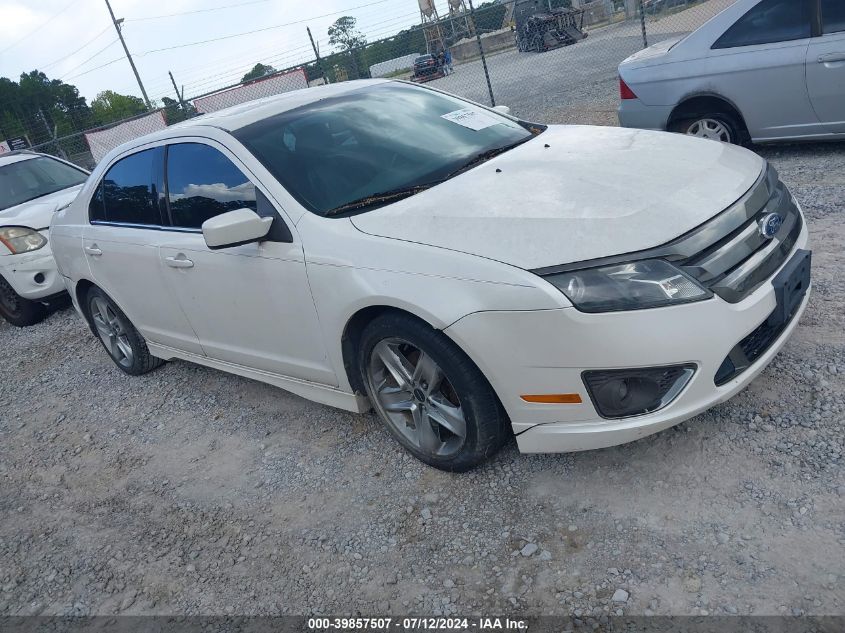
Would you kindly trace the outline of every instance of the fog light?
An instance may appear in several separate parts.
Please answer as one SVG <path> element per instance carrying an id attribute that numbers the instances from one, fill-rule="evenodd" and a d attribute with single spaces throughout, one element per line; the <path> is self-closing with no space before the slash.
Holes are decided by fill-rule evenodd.
<path id="1" fill-rule="evenodd" d="M 695 365 L 688 364 L 672 366 L 651 368 L 596 371 L 583 371 L 583 379 L 594 405 L 601 416 L 607 418 L 620 418 L 646 414 L 662 409 L 673 401 L 688 383 L 695 371 Z"/>
<path id="2" fill-rule="evenodd" d="M 44 274 L 39 272 L 33 278 L 35 283 L 40 285 L 44 283 L 45 282 L 45 278 Z"/>

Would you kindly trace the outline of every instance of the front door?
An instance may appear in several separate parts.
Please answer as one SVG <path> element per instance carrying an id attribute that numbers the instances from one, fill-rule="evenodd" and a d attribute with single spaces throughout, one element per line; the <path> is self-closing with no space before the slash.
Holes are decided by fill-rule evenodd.
<path id="1" fill-rule="evenodd" d="M 822 35 L 811 42 L 807 55 L 806 72 L 808 92 L 816 113 L 828 132 L 845 135 L 845 0 L 821 0 Z"/>
<path id="2" fill-rule="evenodd" d="M 762 140 L 801 136 L 825 133 L 810 101 L 805 80 L 805 66 L 807 51 L 812 37 L 811 0 L 762 0 L 716 39 L 701 71 L 700 78 L 712 77 L 716 91 L 729 99 L 738 107 L 744 118 L 753 139 Z"/>
<path id="3" fill-rule="evenodd" d="M 212 358 L 274 373 L 335 386 L 337 381 L 324 346 L 315 307 L 308 283 L 301 243 L 291 235 L 283 219 L 267 198 L 245 174 L 245 168 L 235 165 L 236 158 L 222 147 L 203 143 L 181 143 L 168 146 L 167 167 L 169 210 L 173 227 L 161 244 L 160 257 L 167 280 L 198 336 L 206 354 Z M 255 210 L 261 215 L 275 218 L 267 241 L 218 250 L 208 249 L 201 232 L 202 222 L 218 214 L 245 207 Z"/>
<path id="4" fill-rule="evenodd" d="M 164 282 L 159 259 L 158 244 L 163 234 L 161 228 L 162 221 L 156 199 L 156 189 L 158 158 L 163 149 L 155 148 L 130 155 L 114 164 L 105 175 L 90 203 L 90 222 L 83 230 L 83 247 L 94 282 L 115 301 L 142 335 L 150 341 L 198 354 L 203 353 L 199 342 L 182 310 Z"/>

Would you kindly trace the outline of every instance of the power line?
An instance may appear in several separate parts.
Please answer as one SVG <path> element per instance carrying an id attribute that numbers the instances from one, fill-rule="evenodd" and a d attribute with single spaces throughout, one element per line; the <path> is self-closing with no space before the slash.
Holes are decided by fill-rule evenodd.
<path id="1" fill-rule="evenodd" d="M 231 65 L 217 73 L 210 75 L 202 74 L 203 69 L 219 67 L 212 63 L 204 64 L 187 69 L 189 79 L 185 80 L 186 69 L 180 70 L 180 75 L 185 81 L 186 89 L 192 92 L 202 89 L 206 89 L 213 85 L 231 81 L 248 70 L 247 66 L 257 62 L 269 64 L 277 64 L 281 61 L 284 66 L 292 66 L 298 63 L 306 64 L 313 60 L 308 56 L 297 52 L 310 49 L 310 43 L 292 48 L 288 47 L 282 52 L 274 55 L 269 54 L 265 57 L 260 53 L 253 53 L 247 56 L 238 57 L 244 62 Z M 387 19 L 370 24 L 369 27 L 379 27 L 379 34 L 375 39 L 382 39 L 381 33 L 393 31 L 400 23 L 408 24 L 408 28 L 420 28 L 418 24 L 407 23 L 419 18 L 419 13 L 398 13 Z M 196 80 L 191 80 L 190 76 L 203 75 Z M 234 61 L 229 58 L 219 62 Z M 392 33 L 389 37 L 399 33 Z"/>
<path id="2" fill-rule="evenodd" d="M 71 2 L 58 12 L 27 34 L 1 50 L 0 53 L 4 53 L 30 37 L 32 35 L 44 27 L 75 4 L 77 0 L 72 0 Z"/>
<path id="3" fill-rule="evenodd" d="M 108 43 L 106 46 L 102 48 L 82 62 L 78 64 L 71 69 L 65 72 L 59 79 L 65 79 L 69 75 L 89 62 L 104 52 L 112 46 L 118 42 L 118 38 L 116 38 Z"/>
<path id="4" fill-rule="evenodd" d="M 217 83 L 229 83 L 226 79 L 234 79 L 248 72 L 250 68 L 242 67 L 239 69 L 235 69 L 204 79 L 184 84 L 193 92 L 202 87 Z M 310 60 L 305 57 L 303 53 L 296 55 L 287 55 L 266 59 L 262 62 L 267 64 L 274 63 L 284 66 L 291 66 L 296 65 L 298 59 L 301 64 L 307 64 Z M 279 64 L 280 61 L 284 61 L 284 64 Z"/>
<path id="5" fill-rule="evenodd" d="M 111 65 L 126 58 L 121 56 L 103 64 L 69 77 L 66 76 L 61 78 L 62 80 L 67 79 L 74 79 L 83 76 L 100 69 Z M 116 43 L 116 39 L 112 44 Z"/>
<path id="6" fill-rule="evenodd" d="M 182 44 L 146 51 L 140 54 L 141 56 L 151 54 L 200 45 L 244 36 L 308 22 L 314 20 L 341 14 L 354 10 L 385 3 L 391 0 L 376 0 L 378 1 L 363 5 L 308 18 L 258 29 L 200 41 Z"/>
<path id="7" fill-rule="evenodd" d="M 251 1 L 235 4 L 181 12 L 152 16 L 147 16 L 135 18 L 127 18 L 126 21 L 148 21 L 195 14 L 210 12 L 228 9 L 269 2 L 270 0 L 251 0 Z"/>
<path id="8" fill-rule="evenodd" d="M 298 51 L 303 51 L 311 47 L 307 44 L 293 48 L 286 48 L 283 52 L 274 55 L 270 54 L 261 57 L 251 56 L 249 62 L 245 61 L 236 65 L 232 65 L 222 69 L 220 73 L 212 75 L 203 74 L 199 79 L 194 80 L 188 79 L 185 85 L 192 85 L 199 82 L 203 82 L 218 77 L 240 73 L 242 74 L 247 70 L 256 63 L 263 63 L 267 64 L 274 63 L 281 59 L 285 59 L 298 56 Z M 202 73 L 196 72 L 192 72 L 187 76 L 192 77 Z M 209 68 L 209 65 L 204 68 Z M 184 73 L 179 74 L 184 75 Z"/>
<path id="9" fill-rule="evenodd" d="M 98 39 L 112 27 L 107 26 L 94 37 L 89 40 L 84 44 L 72 52 L 62 57 L 57 60 L 45 65 L 40 65 L 40 70 L 45 70 L 75 55 Z"/>

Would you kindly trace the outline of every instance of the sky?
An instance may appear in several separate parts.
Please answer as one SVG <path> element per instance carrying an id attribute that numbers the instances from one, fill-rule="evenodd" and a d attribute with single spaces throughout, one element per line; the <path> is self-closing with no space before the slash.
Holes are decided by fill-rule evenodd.
<path id="1" fill-rule="evenodd" d="M 326 30 L 341 15 L 352 15 L 370 41 L 389 36 L 408 26 L 419 23 L 418 0 L 110 0 L 116 17 L 125 19 L 122 32 L 151 100 L 176 96 L 167 71 L 172 71 L 179 87 L 184 86 L 186 99 L 235 83 L 259 61 L 280 69 L 314 59 L 305 26 L 309 26 L 323 53 L 331 51 Z M 0 75 L 17 80 L 21 73 L 37 69 L 73 85 L 90 101 L 102 90 L 142 96 L 112 25 L 105 0 L 0 0 L 0 23 L 3 27 L 0 42 Z M 227 37 L 259 29 L 263 31 L 246 35 Z M 222 37 L 220 41 L 183 46 Z M 437 0 L 438 7 L 446 5 L 446 0 Z"/>

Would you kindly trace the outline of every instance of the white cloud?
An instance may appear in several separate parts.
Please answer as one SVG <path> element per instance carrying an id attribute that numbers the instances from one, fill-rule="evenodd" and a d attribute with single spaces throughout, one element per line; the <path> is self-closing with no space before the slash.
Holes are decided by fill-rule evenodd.
<path id="1" fill-rule="evenodd" d="M 203 197 L 212 199 L 222 203 L 237 201 L 254 201 L 256 197 L 254 186 L 249 181 L 235 187 L 229 187 L 223 183 L 208 184 L 202 185 L 190 184 L 186 186 L 181 194 L 172 195 L 172 199 L 177 199 L 195 197 Z"/>

